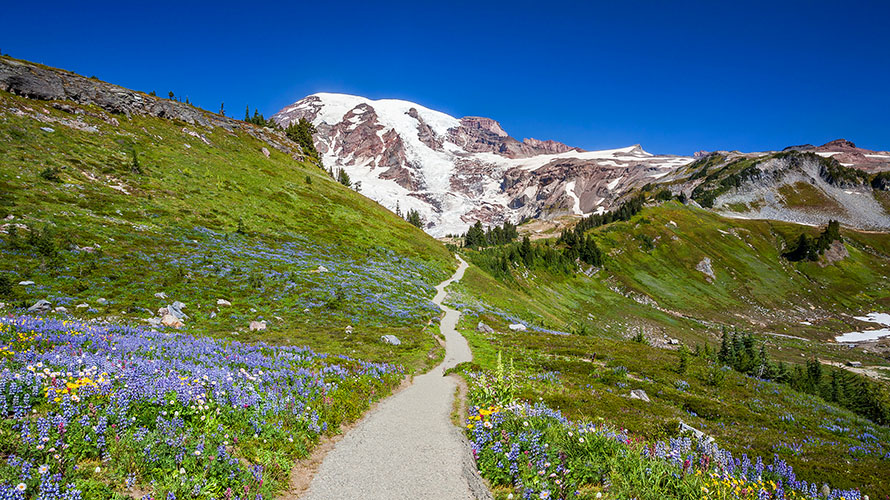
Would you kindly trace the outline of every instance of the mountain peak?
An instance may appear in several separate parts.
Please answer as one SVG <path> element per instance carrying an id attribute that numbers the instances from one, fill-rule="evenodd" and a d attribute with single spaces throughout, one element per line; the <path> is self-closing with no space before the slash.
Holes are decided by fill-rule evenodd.
<path id="1" fill-rule="evenodd" d="M 530 218 L 570 214 L 581 215 L 606 210 L 630 190 L 656 179 L 691 160 L 684 157 L 660 157 L 645 152 L 640 145 L 604 151 L 586 151 L 552 140 L 525 139 L 520 141 L 510 136 L 496 120 L 478 116 L 454 117 L 407 101 L 392 99 L 375 100 L 345 94 L 317 93 L 302 99 L 273 115 L 275 121 L 285 126 L 301 118 L 309 120 L 316 127 L 315 142 L 326 167 L 345 170 L 365 195 L 394 211 L 397 205 L 403 212 L 414 209 L 420 213 L 428 232 L 436 236 L 461 233 L 478 220 L 487 225 Z"/>

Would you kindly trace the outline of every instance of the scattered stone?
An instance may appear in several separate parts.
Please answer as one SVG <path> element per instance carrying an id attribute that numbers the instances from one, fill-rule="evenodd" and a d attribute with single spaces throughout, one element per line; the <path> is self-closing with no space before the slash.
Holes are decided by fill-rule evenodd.
<path id="1" fill-rule="evenodd" d="M 862 365 L 862 363 L 858 361 L 848 361 L 846 364 L 847 366 L 852 367 L 861 367 Z"/>
<path id="2" fill-rule="evenodd" d="M 167 306 L 168 313 L 175 316 L 178 320 L 188 319 L 188 317 L 182 310 L 185 306 L 185 304 L 179 301 L 174 301 L 171 305 Z"/>
<path id="3" fill-rule="evenodd" d="M 75 305 L 76 309 L 81 309 L 88 308 L 90 307 L 88 303 L 83 303 Z"/>
<path id="4" fill-rule="evenodd" d="M 66 308 L 62 306 L 58 306 L 60 307 L 57 307 L 53 310 L 57 313 L 66 313 L 68 312 Z"/>
<path id="5" fill-rule="evenodd" d="M 716 277 L 712 267 L 710 257 L 704 257 L 699 263 L 695 269 L 703 273 L 707 276 L 707 280 L 710 284 Z"/>
<path id="6" fill-rule="evenodd" d="M 262 154 L 267 158 L 271 157 L 270 156 L 270 152 L 266 147 L 262 147 L 261 150 Z"/>
<path id="7" fill-rule="evenodd" d="M 147 320 L 147 321 L 150 325 L 155 326 L 160 326 L 162 321 L 162 319 L 157 317 L 153 317 L 148 319 Z"/>
<path id="8" fill-rule="evenodd" d="M 325 267 L 326 266 L 321 265 L 315 270 L 315 272 L 320 273 L 325 273 L 330 271 Z"/>
<path id="9" fill-rule="evenodd" d="M 216 301 L 217 306 L 227 306 L 227 307 L 232 305 L 230 301 L 221 298 Z"/>
<path id="10" fill-rule="evenodd" d="M 476 328 L 478 332 L 492 334 L 496 332 L 489 326 L 484 323 L 485 322 L 480 321 L 477 325 L 477 328 Z"/>
<path id="11" fill-rule="evenodd" d="M 251 331 L 263 331 L 267 329 L 267 326 L 266 321 L 252 321 L 249 325 L 250 332 Z"/>
<path id="12" fill-rule="evenodd" d="M 822 488 L 821 489 L 821 495 L 826 498 L 828 498 L 829 497 L 831 493 L 831 489 L 830 488 L 827 484 L 823 484 Z"/>
<path id="13" fill-rule="evenodd" d="M 679 345 L 680 343 L 681 342 L 677 339 L 671 338 L 668 339 L 668 344 L 673 345 Z"/>
<path id="14" fill-rule="evenodd" d="M 154 294 L 154 297 L 161 299 L 166 299 L 167 297 L 166 293 L 164 292 L 159 292 Z"/>
<path id="15" fill-rule="evenodd" d="M 103 305 L 107 304 L 108 301 L 104 298 L 98 298 L 96 302 L 101 305 Z"/>
<path id="16" fill-rule="evenodd" d="M 671 220 L 667 223 L 670 225 L 674 227 L 678 227 L 676 223 L 672 220 Z"/>
<path id="17" fill-rule="evenodd" d="M 171 314 L 166 314 L 161 319 L 160 323 L 165 326 L 177 328 L 178 329 L 183 327 L 183 323 L 180 319 L 175 316 Z"/>
<path id="18" fill-rule="evenodd" d="M 641 389 L 635 389 L 630 391 L 629 397 L 632 399 L 637 399 L 646 402 L 650 402 L 649 398 L 645 391 Z"/>
<path id="19" fill-rule="evenodd" d="M 89 253 L 91 254 L 96 252 L 96 248 L 89 246 L 85 246 L 87 247 L 79 247 L 78 250 L 82 252 Z"/>
<path id="20" fill-rule="evenodd" d="M 353 332 L 353 328 L 351 325 L 347 325 L 349 326 L 346 326 L 345 331 L 346 334 L 352 334 Z"/>
<path id="21" fill-rule="evenodd" d="M 51 304 L 48 300 L 41 299 L 32 306 L 28 308 L 28 312 L 49 312 L 52 308 Z"/>
<path id="22" fill-rule="evenodd" d="M 527 327 L 523 324 L 519 323 L 514 323 L 516 324 L 511 324 L 509 325 L 509 329 L 513 331 L 526 331 Z"/>
<path id="23" fill-rule="evenodd" d="M 680 432 L 692 432 L 695 437 L 699 440 L 703 440 L 707 443 L 711 443 L 715 440 L 701 431 L 681 421 L 680 420 L 679 426 Z"/>
<path id="24" fill-rule="evenodd" d="M 211 311 L 211 312 L 209 316 L 211 320 L 212 319 L 216 317 L 217 315 L 215 311 Z"/>
<path id="25" fill-rule="evenodd" d="M 380 337 L 381 341 L 387 344 L 394 345 L 399 345 L 402 343 L 401 342 L 396 336 L 392 335 L 384 335 Z"/>
<path id="26" fill-rule="evenodd" d="M 50 127 L 41 127 L 41 130 L 45 132 L 51 133 L 54 132 L 54 129 Z"/>
<path id="27" fill-rule="evenodd" d="M 20 281 L 18 284 L 22 286 L 28 286 L 33 285 L 36 283 L 33 281 Z"/>

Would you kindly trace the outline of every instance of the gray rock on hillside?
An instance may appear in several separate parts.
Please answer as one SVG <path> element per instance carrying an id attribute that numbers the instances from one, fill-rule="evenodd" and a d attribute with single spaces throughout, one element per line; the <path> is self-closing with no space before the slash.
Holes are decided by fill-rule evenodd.
<path id="1" fill-rule="evenodd" d="M 185 304 L 179 301 L 176 301 L 167 307 L 168 313 L 174 316 L 179 320 L 188 319 L 188 315 L 185 314 L 182 310 L 185 306 Z"/>
<path id="2" fill-rule="evenodd" d="M 492 334 L 496 332 L 492 329 L 492 328 L 481 321 L 477 324 L 477 328 L 476 328 L 478 332 Z"/>
<path id="3" fill-rule="evenodd" d="M 708 257 L 704 257 L 699 263 L 695 269 L 705 274 L 709 283 L 713 281 L 716 277 L 712 267 L 711 259 Z"/>
<path id="4" fill-rule="evenodd" d="M 648 403 L 650 400 L 648 396 L 644 390 L 640 389 L 635 389 L 630 391 L 629 397 L 632 399 L 637 399 Z"/>
<path id="5" fill-rule="evenodd" d="M 49 312 L 52 308 L 51 304 L 48 300 L 41 299 L 30 307 L 28 308 L 27 312 L 38 313 Z"/>
<path id="6" fill-rule="evenodd" d="M 262 320 L 264 321 L 252 321 L 249 325 L 250 332 L 251 331 L 263 331 L 267 329 L 267 325 L 266 321 Z"/>
<path id="7" fill-rule="evenodd" d="M 396 336 L 392 335 L 385 335 L 381 336 L 381 341 L 387 344 L 394 345 L 396 346 L 401 344 L 401 342 Z"/>

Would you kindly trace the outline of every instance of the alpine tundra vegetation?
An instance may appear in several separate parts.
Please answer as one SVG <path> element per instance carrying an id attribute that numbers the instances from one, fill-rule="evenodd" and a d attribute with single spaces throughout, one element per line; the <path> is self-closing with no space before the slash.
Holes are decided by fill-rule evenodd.
<path id="1" fill-rule="evenodd" d="M 515 139 L 491 117 L 450 115 L 406 100 L 374 99 L 334 92 L 313 93 L 269 115 L 248 106 L 242 120 L 199 108 L 189 97 L 134 90 L 0 54 L 0 499 L 26 500 L 385 498 L 890 500 L 890 154 L 842 139 L 760 152 L 701 151 L 691 156 L 649 153 L 640 145 L 589 151 L 553 140 Z"/>

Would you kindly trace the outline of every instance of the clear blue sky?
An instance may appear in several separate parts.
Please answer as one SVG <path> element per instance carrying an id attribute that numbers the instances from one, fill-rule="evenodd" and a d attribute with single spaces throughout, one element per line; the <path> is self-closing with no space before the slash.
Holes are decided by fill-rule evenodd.
<path id="1" fill-rule="evenodd" d="M 188 96 L 193 103 L 215 111 L 223 100 L 230 115 L 242 116 L 247 103 L 268 115 L 306 95 L 321 91 L 353 93 L 373 98 L 404 98 L 456 116 L 477 115 L 495 118 L 512 136 L 559 140 L 588 150 L 640 143 L 651 152 L 688 154 L 700 149 L 765 150 L 844 137 L 871 149 L 890 149 L 890 2 L 753 1 L 749 2 L 574 2 L 341 2 L 320 0 L 312 2 L 99 2 L 5 2 L 0 50 L 13 56 L 64 68 L 135 89 Z"/>

